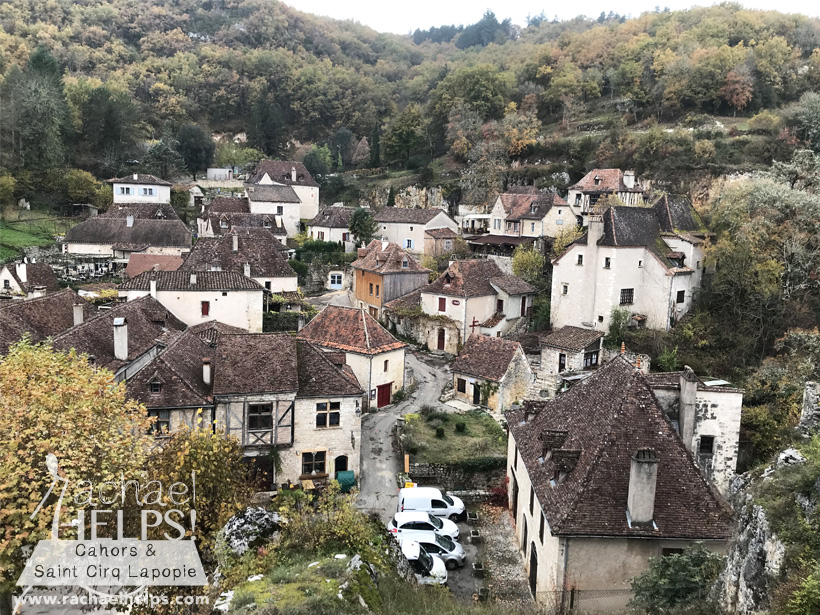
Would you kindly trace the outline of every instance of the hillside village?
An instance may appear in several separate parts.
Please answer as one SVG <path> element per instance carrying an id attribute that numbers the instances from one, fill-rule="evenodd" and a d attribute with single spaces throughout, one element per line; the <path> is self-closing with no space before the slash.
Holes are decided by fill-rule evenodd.
<path id="1" fill-rule="evenodd" d="M 543 47 L 526 82 L 494 114 L 477 111 L 494 84 L 480 77 L 490 64 L 439 78 L 463 94 L 450 101 L 435 87 L 425 108 L 412 101 L 371 132 L 278 112 L 258 81 L 248 95 L 253 127 L 225 121 L 223 133 L 189 121 L 145 119 L 167 129 L 107 161 L 77 132 L 76 168 L 0 161 L 0 490 L 5 500 L 0 515 L 0 615 L 12 614 L 30 552 L 52 526 L 33 509 L 41 495 L 59 533 L 83 540 L 87 510 L 95 540 L 99 501 L 62 505 L 47 483 L 93 471 L 110 481 L 127 470 L 155 483 L 196 475 L 203 504 L 178 506 L 207 577 L 201 608 L 133 607 L 145 613 L 502 613 L 807 615 L 820 612 L 820 392 L 819 169 L 820 100 L 814 92 L 820 47 L 799 56 L 804 35 L 794 35 L 790 78 L 764 89 L 761 45 L 748 44 L 755 63 L 754 83 L 737 61 L 712 111 L 724 121 L 693 115 L 661 130 L 668 91 L 654 104 L 607 73 L 610 101 L 599 101 L 591 67 L 584 68 L 585 91 L 545 94 L 543 74 L 573 75 L 569 40 L 599 27 L 557 33 L 564 51 Z M 45 89 L 65 80 L 75 125 L 93 125 L 76 77 L 42 46 L 0 86 L 0 105 L 19 79 L 42 77 Z M 424 55 L 470 37 L 467 30 L 417 32 L 412 43 Z M 519 35 L 506 30 L 474 53 L 515 45 L 552 27 L 541 15 Z M 35 589 L 33 596 L 85 592 L 85 584 Z M 162 596 L 193 596 L 197 588 L 168 586 Z M 610 14 L 597 22 L 617 33 L 624 18 Z M 152 86 L 148 98 L 181 99 Z M 656 75 L 675 62 L 656 55 Z M 123 491 L 120 513 L 137 510 Z M 485 88 L 470 101 L 465 82 Z M 740 55 L 741 39 L 719 53 Z"/>

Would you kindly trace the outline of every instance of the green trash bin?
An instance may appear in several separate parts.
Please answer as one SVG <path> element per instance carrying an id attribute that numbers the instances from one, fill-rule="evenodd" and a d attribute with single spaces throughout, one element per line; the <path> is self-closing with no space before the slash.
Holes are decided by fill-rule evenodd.
<path id="1" fill-rule="evenodd" d="M 356 484 L 355 475 L 353 471 L 340 471 L 336 473 L 336 480 L 340 483 L 341 491 L 345 493 L 350 491 Z"/>

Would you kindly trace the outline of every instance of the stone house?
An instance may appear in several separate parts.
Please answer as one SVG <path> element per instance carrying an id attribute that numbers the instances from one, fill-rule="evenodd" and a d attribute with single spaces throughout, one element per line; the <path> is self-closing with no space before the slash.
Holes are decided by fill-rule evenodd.
<path id="1" fill-rule="evenodd" d="M 302 163 L 293 161 L 261 160 L 250 176 L 246 188 L 246 193 L 248 184 L 259 187 L 266 186 L 275 186 L 290 187 L 297 197 L 299 201 L 298 219 L 307 220 L 314 218 L 318 214 L 319 206 L 319 184 L 314 180 L 309 172 Z"/>
<path id="2" fill-rule="evenodd" d="M 92 257 L 104 257 L 127 264 L 131 254 L 138 253 L 180 256 L 188 252 L 192 244 L 191 233 L 178 217 L 171 218 L 140 217 L 128 214 L 124 217 L 100 215 L 89 219 L 69 229 L 64 238 L 62 248 L 64 254 Z"/>
<path id="3" fill-rule="evenodd" d="M 367 247 L 358 249 L 358 259 L 351 264 L 353 271 L 353 291 L 358 307 L 367 309 L 371 316 L 377 319 L 382 317 L 383 306 L 390 302 L 428 284 L 430 271 L 422 266 L 399 245 L 385 241 L 373 240 Z"/>
<path id="4" fill-rule="evenodd" d="M 414 209 L 394 207 L 386 207 L 374 215 L 374 219 L 378 224 L 377 236 L 381 234 L 381 238 L 399 245 L 410 253 L 421 254 L 425 245 L 425 232 L 433 229 L 448 228 L 454 232 L 458 231 L 458 224 L 442 209 Z"/>
<path id="5" fill-rule="evenodd" d="M 30 299 L 42 296 L 49 292 L 54 292 L 60 290 L 58 281 L 50 265 L 46 263 L 30 263 L 26 259 L 22 262 L 8 262 L 0 268 L 0 298 L 6 298 L 10 297 Z"/>
<path id="6" fill-rule="evenodd" d="M 647 374 L 646 378 L 662 409 L 680 435 L 684 445 L 703 472 L 724 495 L 728 494 L 731 479 L 735 476 L 737 470 L 743 390 L 729 386 L 723 381 L 705 381 L 695 375 L 692 369 L 687 366 L 683 371 Z"/>
<path id="7" fill-rule="evenodd" d="M 423 253 L 427 255 L 436 256 L 450 253 L 454 250 L 456 240 L 459 236 L 455 231 L 448 227 L 432 229 L 424 231 L 424 244 Z"/>
<path id="8" fill-rule="evenodd" d="M 648 568 L 649 558 L 675 553 L 697 541 L 716 551 L 725 552 L 734 525 L 729 506 L 700 470 L 665 415 L 644 375 L 620 355 L 561 395 L 549 401 L 529 401 L 505 414 L 509 425 L 507 476 L 509 483 L 509 502 L 515 525 L 515 539 L 522 552 L 531 590 L 539 604 L 568 605 L 571 595 L 574 607 L 585 612 L 608 612 L 625 607 L 631 595 L 630 580 Z M 607 602 L 600 601 L 601 592 L 607 592 Z"/>
<path id="9" fill-rule="evenodd" d="M 625 205 L 634 206 L 643 205 L 648 194 L 649 183 L 637 180 L 633 171 L 624 172 L 619 169 L 593 169 L 580 180 L 568 188 L 567 202 L 578 219 L 578 223 L 586 226 L 589 215 L 594 212 L 597 202 L 602 198 L 616 195 Z"/>
<path id="10" fill-rule="evenodd" d="M 283 242 L 286 238 L 287 232 L 281 215 L 266 213 L 253 213 L 251 209 L 251 201 L 246 197 L 224 197 L 220 196 L 213 199 L 207 207 L 203 207 L 197 221 L 197 232 L 199 237 L 212 237 L 226 234 L 235 229 L 249 228 L 266 230 Z"/>
<path id="11" fill-rule="evenodd" d="M 149 295 L 154 298 L 185 324 L 195 325 L 215 319 L 226 324 L 251 332 L 262 332 L 263 297 L 265 290 L 259 283 L 239 273 L 230 271 L 167 271 L 145 272 L 120 284 L 118 288 L 120 297 L 130 301 Z"/>
<path id="12" fill-rule="evenodd" d="M 93 316 L 95 312 L 93 306 L 83 299 L 72 289 L 68 288 L 25 301 L 0 301 L 0 355 L 5 354 L 10 345 L 18 341 L 26 334 L 33 343 L 40 342 L 63 332 Z"/>
<path id="13" fill-rule="evenodd" d="M 520 343 L 474 333 L 467 341 L 451 367 L 453 375 L 453 388 L 455 396 L 475 405 L 487 406 L 493 412 L 502 413 L 511 408 L 514 403 L 524 398 L 527 388 L 533 377 L 533 372 L 525 355 Z"/>
<path id="14" fill-rule="evenodd" d="M 516 276 L 505 274 L 493 260 L 465 260 L 453 262 L 448 269 L 434 281 L 421 289 L 421 308 L 426 315 L 446 316 L 459 325 L 460 341 L 466 339 L 474 331 L 488 335 L 499 336 L 531 314 L 532 305 L 536 289 Z M 435 347 L 446 346 L 446 337 L 441 345 L 437 342 Z"/>
<path id="15" fill-rule="evenodd" d="M 549 396 L 555 395 L 559 386 L 559 375 L 569 372 L 581 372 L 597 369 L 602 359 L 601 355 L 604 333 L 599 331 L 569 326 L 565 326 L 542 337 L 540 341 L 540 367 L 538 376 L 545 386 Z"/>
<path id="16" fill-rule="evenodd" d="M 246 192 L 251 214 L 260 214 L 275 217 L 278 226 L 284 226 L 288 237 L 295 237 L 301 230 L 301 220 L 300 215 L 302 204 L 298 196 L 292 187 L 279 185 L 258 185 L 246 184 Z"/>
<path id="17" fill-rule="evenodd" d="M 114 203 L 170 203 L 170 192 L 172 183 L 149 174 L 134 173 L 120 178 L 113 178 L 106 181 L 112 185 Z"/>
<path id="18" fill-rule="evenodd" d="M 179 269 L 181 271 L 234 271 L 254 280 L 271 293 L 295 293 L 298 289 L 297 274 L 290 266 L 282 251 L 283 246 L 269 233 L 262 229 L 260 233 L 251 232 L 252 229 L 234 229 L 228 234 L 215 237 L 200 238 L 192 248 Z"/>
<path id="19" fill-rule="evenodd" d="M 710 234 L 689 201 L 683 198 L 661 197 L 653 206 L 645 208 L 618 206 L 590 215 L 587 233 L 568 247 L 564 253 L 553 261 L 553 276 L 551 294 L 551 319 L 554 329 L 568 325 L 604 331 L 608 329 L 613 308 L 626 309 L 631 316 L 633 324 L 653 329 L 667 330 L 692 308 L 695 293 L 701 286 L 704 273 L 704 248 Z"/>
<path id="20" fill-rule="evenodd" d="M 575 216 L 566 201 L 556 194 L 549 192 L 542 192 L 533 187 L 523 187 L 498 195 L 490 214 L 491 216 L 489 232 L 493 236 L 541 238 L 556 238 L 562 231 L 573 228 L 577 223 Z"/>
<path id="21" fill-rule="evenodd" d="M 379 408 L 390 404 L 394 393 L 404 388 L 405 358 L 406 344 L 397 340 L 369 314 L 363 309 L 329 305 L 322 310 L 297 334 L 297 338 L 306 340 L 335 355 L 344 353 L 344 363 L 349 365 L 368 397 L 369 405 Z"/>
<path id="22" fill-rule="evenodd" d="M 434 354 L 440 354 L 457 355 L 461 347 L 461 332 L 460 325 L 448 316 L 435 314 L 431 316 L 423 312 L 421 305 L 421 290 L 419 289 L 383 305 L 382 316 L 391 330 L 396 332 L 402 336 L 415 340 Z"/>
<path id="23" fill-rule="evenodd" d="M 338 242 L 343 244 L 346 252 L 352 252 L 356 246 L 349 229 L 349 224 L 355 208 L 343 206 L 342 204 L 334 204 L 333 206 L 324 208 L 312 219 L 307 224 L 307 231 L 309 239 L 324 241 Z"/>

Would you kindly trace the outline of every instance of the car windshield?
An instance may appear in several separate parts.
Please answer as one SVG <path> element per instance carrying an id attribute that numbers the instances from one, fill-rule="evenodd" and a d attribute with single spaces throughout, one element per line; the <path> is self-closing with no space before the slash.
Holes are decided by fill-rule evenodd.
<path id="1" fill-rule="evenodd" d="M 448 505 L 453 506 L 454 504 L 454 500 L 449 496 L 445 494 L 443 494 L 442 497 Z"/>
<path id="2" fill-rule="evenodd" d="M 440 529 L 444 526 L 443 525 L 442 521 L 438 518 L 432 515 L 428 514 L 429 520 L 433 525 L 435 528 Z"/>
<path id="3" fill-rule="evenodd" d="M 452 551 L 454 547 L 453 541 L 448 537 L 437 534 L 435 536 L 435 540 L 438 545 L 442 547 L 448 552 Z"/>
<path id="4" fill-rule="evenodd" d="M 433 566 L 433 561 L 430 555 L 421 547 L 419 555 L 419 560 L 421 563 L 423 568 L 428 574 L 432 572 Z"/>

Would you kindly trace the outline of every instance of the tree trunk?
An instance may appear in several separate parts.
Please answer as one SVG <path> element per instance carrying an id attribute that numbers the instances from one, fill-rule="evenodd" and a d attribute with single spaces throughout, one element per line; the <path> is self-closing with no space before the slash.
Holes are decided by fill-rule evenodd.
<path id="1" fill-rule="evenodd" d="M 12 598 L 12 593 L 8 591 L 2 591 L 0 594 L 0 615 L 12 615 L 13 611 Z"/>

